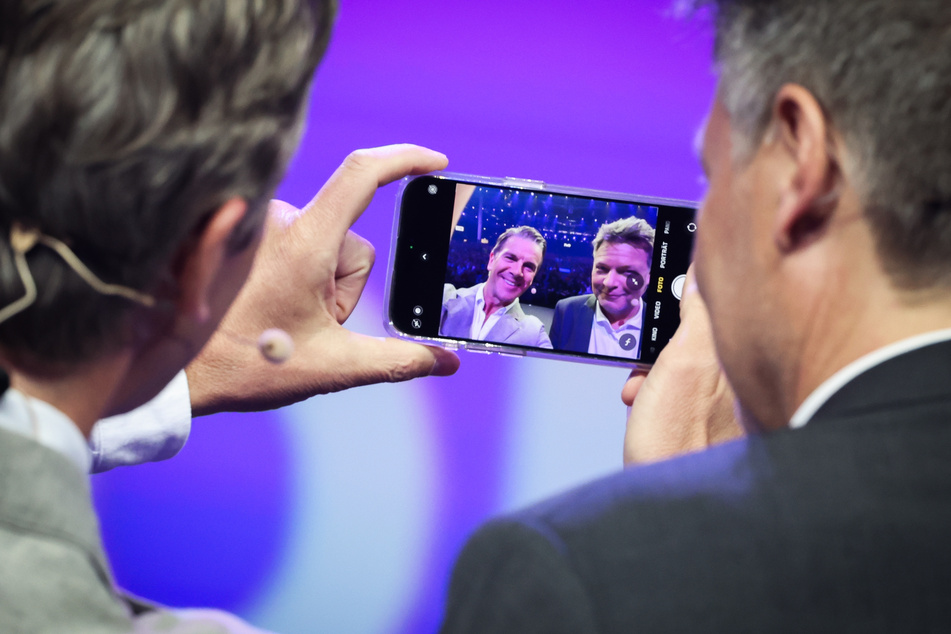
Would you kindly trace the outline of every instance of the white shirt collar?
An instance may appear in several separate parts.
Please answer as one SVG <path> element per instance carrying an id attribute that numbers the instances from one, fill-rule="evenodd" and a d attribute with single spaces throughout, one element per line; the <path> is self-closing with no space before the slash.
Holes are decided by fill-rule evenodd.
<path id="1" fill-rule="evenodd" d="M 46 402 L 30 397 L 11 387 L 0 398 L 0 428 L 20 434 L 32 439 L 42 445 L 63 455 L 85 475 L 89 472 L 92 459 L 90 450 L 85 438 L 75 424 L 65 414 Z"/>
<path id="2" fill-rule="evenodd" d="M 894 357 L 939 342 L 951 340 L 951 329 L 944 329 L 918 335 L 887 345 L 861 357 L 842 368 L 817 387 L 802 403 L 792 417 L 788 426 L 795 429 L 804 426 L 831 397 L 849 382 L 866 371 Z"/>
<path id="3" fill-rule="evenodd" d="M 644 303 L 642 299 L 639 302 L 639 307 L 638 311 L 629 317 L 616 331 L 627 329 L 631 329 L 640 330 L 643 318 Z M 603 311 L 599 302 L 595 301 L 595 321 L 607 324 L 613 331 L 614 329 L 610 321 Z"/>
<path id="4" fill-rule="evenodd" d="M 485 304 L 484 291 L 485 284 L 484 282 L 477 285 L 476 290 L 476 310 L 480 311 L 484 314 L 484 308 Z M 502 315 L 508 312 L 511 308 L 519 303 L 519 298 L 515 298 L 510 304 L 501 306 L 492 315 Z"/>

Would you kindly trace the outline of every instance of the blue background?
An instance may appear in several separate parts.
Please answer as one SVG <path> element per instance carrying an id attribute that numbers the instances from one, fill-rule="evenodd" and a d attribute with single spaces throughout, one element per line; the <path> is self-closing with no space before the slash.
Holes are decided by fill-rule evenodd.
<path id="1" fill-rule="evenodd" d="M 171 605 L 220 607 L 236 612 L 261 627 L 284 632 L 426 632 L 437 628 L 451 564 L 467 534 L 487 518 L 620 468 L 625 409 L 619 398 L 626 371 L 564 362 L 464 355 L 457 376 L 364 388 L 317 398 L 277 412 L 198 418 L 183 453 L 169 462 L 119 470 L 93 478 L 108 551 L 120 583 L 134 592 Z M 449 154 L 453 172 L 521 177 L 565 185 L 692 200 L 702 194 L 693 141 L 714 91 L 709 35 L 704 25 L 674 18 L 668 1 L 484 0 L 480 2 L 343 0 L 334 37 L 315 81 L 307 134 L 278 196 L 304 205 L 350 150 L 398 142 L 418 142 Z M 386 262 L 396 189 L 382 189 L 355 229 L 378 246 L 378 262 Z M 365 333 L 382 334 L 384 265 L 373 271 L 363 301 L 347 326 Z"/>

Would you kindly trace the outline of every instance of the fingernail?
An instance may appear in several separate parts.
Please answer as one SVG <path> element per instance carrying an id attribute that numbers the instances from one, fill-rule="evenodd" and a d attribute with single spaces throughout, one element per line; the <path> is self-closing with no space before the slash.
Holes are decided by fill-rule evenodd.
<path id="1" fill-rule="evenodd" d="M 435 355 L 435 361 L 430 373 L 431 375 L 446 376 L 453 374 L 459 368 L 459 358 L 454 354 L 447 351 L 443 351 Z"/>

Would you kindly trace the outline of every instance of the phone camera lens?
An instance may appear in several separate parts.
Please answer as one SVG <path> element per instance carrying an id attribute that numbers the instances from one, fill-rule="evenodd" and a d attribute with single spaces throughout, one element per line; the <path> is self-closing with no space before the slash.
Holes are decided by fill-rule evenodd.
<path id="1" fill-rule="evenodd" d="M 423 314 L 423 307 L 418 305 L 413 308 L 413 311 L 414 315 L 419 316 Z"/>
<path id="2" fill-rule="evenodd" d="M 688 224 L 686 228 L 687 228 L 688 232 L 692 233 L 696 232 L 697 228 L 697 224 L 692 222 Z"/>
<path id="3" fill-rule="evenodd" d="M 438 187 L 434 184 L 430 184 L 432 185 L 429 185 L 427 190 L 429 194 L 434 195 L 438 192 Z"/>
<path id="4" fill-rule="evenodd" d="M 411 324 L 413 328 L 418 330 L 422 327 L 422 323 L 420 319 L 416 318 L 414 318 L 411 322 Z"/>

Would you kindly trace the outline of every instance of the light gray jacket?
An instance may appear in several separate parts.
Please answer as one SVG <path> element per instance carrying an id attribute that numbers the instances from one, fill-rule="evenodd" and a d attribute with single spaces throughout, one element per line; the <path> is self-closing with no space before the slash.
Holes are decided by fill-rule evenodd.
<path id="1" fill-rule="evenodd" d="M 484 341 L 491 342 L 531 346 L 545 348 L 553 348 L 542 321 L 536 317 L 526 314 L 517 303 L 503 315 L 487 334 Z M 476 295 L 479 285 L 457 290 L 452 284 L 446 284 L 444 290 L 443 303 L 439 334 L 445 336 L 469 339 L 476 301 Z"/>
<path id="2" fill-rule="evenodd" d="M 179 634 L 245 633 L 258 632 L 236 618 L 216 611 L 200 610 L 186 615 L 152 607 L 123 595 L 115 589 L 100 537 L 98 523 L 91 500 L 88 478 L 63 456 L 19 434 L 0 429 L 0 632 L 7 634 L 100 634 L 169 632 Z"/>

